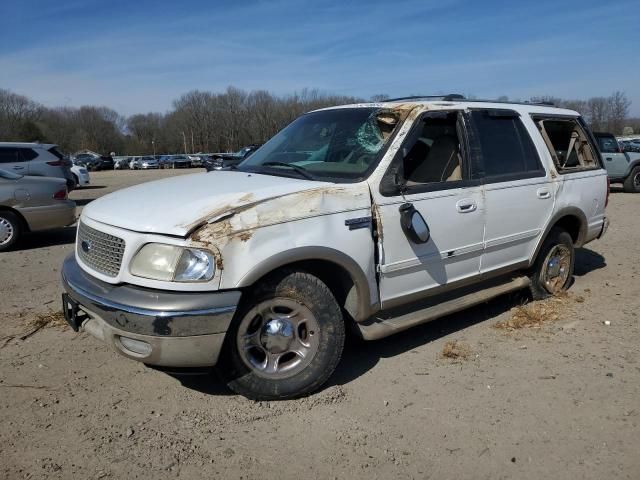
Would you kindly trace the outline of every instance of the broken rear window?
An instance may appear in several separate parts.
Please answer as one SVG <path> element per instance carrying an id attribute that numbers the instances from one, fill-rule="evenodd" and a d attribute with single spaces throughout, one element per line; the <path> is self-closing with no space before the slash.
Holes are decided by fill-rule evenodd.
<path id="1" fill-rule="evenodd" d="M 377 164 L 380 155 L 399 122 L 398 115 L 390 110 L 364 107 L 335 109 L 309 113 L 300 117 L 270 140 L 239 166 L 240 170 L 252 171 L 260 173 L 281 174 L 320 180 L 347 181 L 360 179 Z"/>
<path id="2" fill-rule="evenodd" d="M 572 171 L 599 168 L 597 158 L 585 131 L 580 125 L 576 119 L 546 118 L 538 117 L 534 119 L 539 130 L 547 146 L 559 173 L 568 173 Z"/>

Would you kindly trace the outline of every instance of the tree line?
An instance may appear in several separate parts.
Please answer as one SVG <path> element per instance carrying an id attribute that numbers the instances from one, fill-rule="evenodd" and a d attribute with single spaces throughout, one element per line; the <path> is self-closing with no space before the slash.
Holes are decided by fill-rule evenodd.
<path id="1" fill-rule="evenodd" d="M 105 106 L 58 107 L 48 108 L 28 97 L 0 88 L 0 141 L 35 141 L 55 143 L 65 152 L 72 153 L 86 149 L 101 153 L 113 152 L 122 155 L 235 151 L 245 145 L 264 142 L 302 113 L 322 107 L 366 101 L 360 98 L 326 94 L 319 91 L 306 89 L 294 94 L 279 96 L 264 90 L 246 91 L 230 86 L 222 93 L 194 90 L 186 93 L 173 101 L 171 110 L 166 113 L 145 113 L 125 117 Z M 640 133 L 640 118 L 629 118 L 630 101 L 623 92 L 615 92 L 607 97 L 594 97 L 587 100 L 567 100 L 548 96 L 534 97 L 528 101 L 545 101 L 581 112 L 594 131 L 607 131 L 617 134 Z M 386 99 L 388 95 L 376 95 L 369 100 L 378 101 Z M 506 96 L 498 100 L 509 100 Z"/>

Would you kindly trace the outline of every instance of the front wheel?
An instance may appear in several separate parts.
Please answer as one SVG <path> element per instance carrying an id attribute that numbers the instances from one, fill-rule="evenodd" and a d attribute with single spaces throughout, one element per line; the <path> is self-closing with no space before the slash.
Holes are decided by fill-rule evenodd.
<path id="1" fill-rule="evenodd" d="M 532 297 L 536 300 L 558 295 L 568 289 L 572 281 L 575 261 L 575 251 L 571 234 L 560 228 L 554 227 L 549 233 L 538 254 L 531 273 L 531 289 Z"/>
<path id="2" fill-rule="evenodd" d="M 344 345 L 345 329 L 341 310 L 331 291 L 320 279 L 308 273 L 299 271 L 284 271 L 258 286 L 251 294 L 251 301 L 241 307 L 227 335 L 218 369 L 230 388 L 240 394 L 256 400 L 288 399 L 308 394 L 319 388 L 332 374 L 339 362 Z"/>
<path id="3" fill-rule="evenodd" d="M 632 193 L 640 193 L 640 166 L 637 166 L 632 169 L 632 171 L 624 181 L 623 186 L 625 192 Z"/>

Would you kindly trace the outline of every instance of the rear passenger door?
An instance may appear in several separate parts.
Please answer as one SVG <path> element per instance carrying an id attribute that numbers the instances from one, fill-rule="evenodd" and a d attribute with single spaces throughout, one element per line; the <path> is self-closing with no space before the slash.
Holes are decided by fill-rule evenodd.
<path id="1" fill-rule="evenodd" d="M 23 175 L 28 175 L 28 170 L 29 164 L 24 158 L 21 152 L 22 148 L 12 147 L 0 147 L 0 168 Z"/>
<path id="2" fill-rule="evenodd" d="M 479 153 L 478 172 L 484 183 L 486 216 L 485 221 L 484 248 L 480 268 L 481 273 L 503 269 L 508 270 L 528 262 L 540 236 L 553 211 L 554 193 L 550 180 L 531 137 L 531 132 L 535 132 L 536 126 L 530 118 L 522 118 L 517 111 L 496 109 L 471 110 L 469 114 L 473 131 L 473 144 Z"/>

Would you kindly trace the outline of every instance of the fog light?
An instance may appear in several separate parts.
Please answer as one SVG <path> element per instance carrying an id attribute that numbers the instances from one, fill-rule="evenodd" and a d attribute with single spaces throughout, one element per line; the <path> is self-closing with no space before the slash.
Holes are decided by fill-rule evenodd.
<path id="1" fill-rule="evenodd" d="M 119 338 L 120 342 L 124 348 L 136 354 L 143 356 L 147 356 L 151 353 L 152 349 L 151 345 L 149 343 L 142 341 L 122 336 Z"/>

